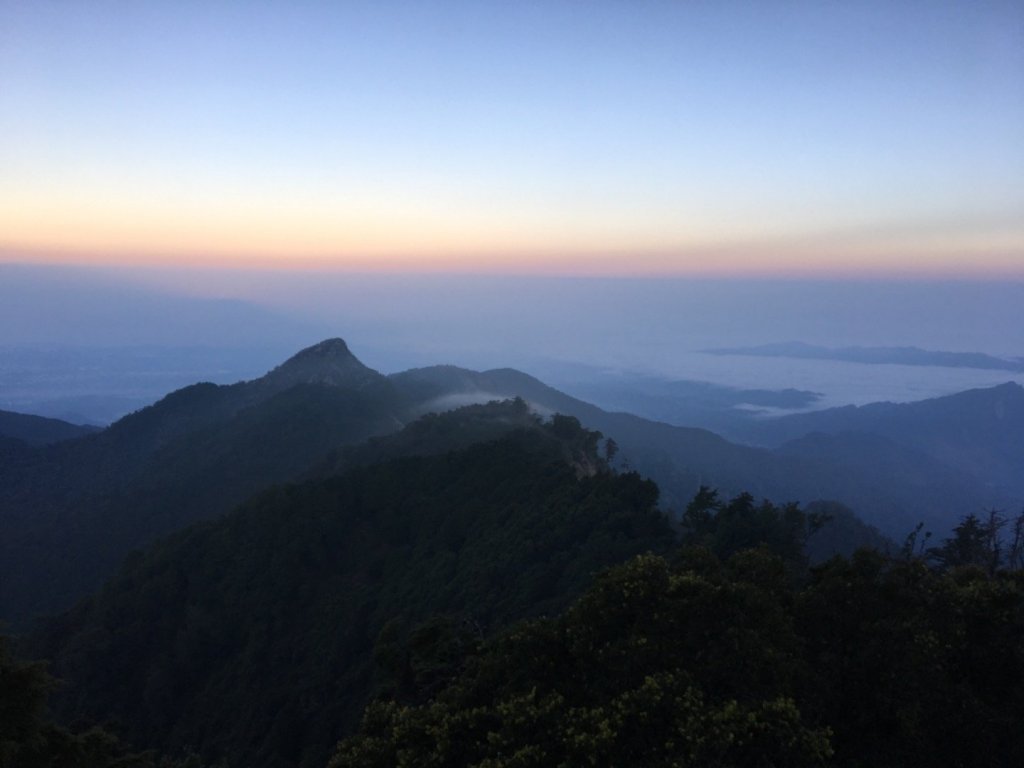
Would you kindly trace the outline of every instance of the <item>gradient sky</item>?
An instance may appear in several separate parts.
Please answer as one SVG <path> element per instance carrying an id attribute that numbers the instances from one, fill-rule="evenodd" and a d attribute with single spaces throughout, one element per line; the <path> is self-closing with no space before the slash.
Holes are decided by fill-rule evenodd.
<path id="1" fill-rule="evenodd" d="M 850 275 L 1024 277 L 1024 6 L 1019 2 L 481 2 L 64 2 L 0 0 L 0 261 L 310 267 L 357 269 L 584 274 Z"/>

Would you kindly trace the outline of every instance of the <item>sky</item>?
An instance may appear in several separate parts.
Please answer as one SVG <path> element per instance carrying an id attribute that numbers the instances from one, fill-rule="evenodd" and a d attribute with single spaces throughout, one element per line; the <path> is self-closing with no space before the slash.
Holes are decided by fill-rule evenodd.
<path id="1" fill-rule="evenodd" d="M 1024 279 L 1024 6 L 1018 2 L 380 2 L 72 2 L 0 0 L 0 261 L 11 263 L 552 275 L 660 275 Z"/>

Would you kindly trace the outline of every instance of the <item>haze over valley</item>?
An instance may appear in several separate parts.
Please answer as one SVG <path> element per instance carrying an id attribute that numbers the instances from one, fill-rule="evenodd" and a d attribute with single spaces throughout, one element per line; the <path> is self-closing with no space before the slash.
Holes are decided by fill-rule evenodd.
<path id="1" fill-rule="evenodd" d="M 907 402 L 1020 379 L 1011 363 L 1024 347 L 1024 288 L 1019 284 L 636 279 L 354 275 L 30 267 L 0 264 L 0 349 L 0 408 L 102 425 L 150 403 L 171 390 L 200 380 L 227 383 L 255 377 L 295 349 L 339 333 L 350 339 L 366 362 L 387 373 L 443 361 L 473 368 L 516 367 L 602 405 L 628 411 L 644 407 L 628 401 L 654 386 L 664 398 L 671 382 L 698 382 L 742 390 L 800 390 L 812 394 L 796 399 L 745 403 L 765 413 L 886 401 Z M 743 354 L 744 348 L 790 340 L 837 347 L 913 347 L 938 354 L 903 361 L 802 356 Z M 721 391 L 731 405 L 743 406 L 743 399 Z M 740 348 L 740 354 L 712 354 L 721 347 Z M 1011 361 L 1006 369 L 991 366 L 991 358 Z"/>

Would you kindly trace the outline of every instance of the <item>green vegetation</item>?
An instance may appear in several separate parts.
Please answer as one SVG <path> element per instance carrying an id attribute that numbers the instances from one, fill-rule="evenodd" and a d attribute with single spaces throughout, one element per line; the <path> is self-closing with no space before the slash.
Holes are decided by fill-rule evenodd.
<path id="1" fill-rule="evenodd" d="M 34 450 L 15 452 L 9 458 L 0 443 L 0 520 L 5 534 L 0 539 L 0 616 L 11 622 L 66 608 L 98 586 L 113 572 L 129 551 L 191 523 L 223 514 L 256 492 L 299 475 L 333 449 L 396 429 L 388 388 L 354 391 L 337 386 L 298 384 L 280 392 L 257 392 L 243 384 L 224 387 L 207 384 L 182 389 L 155 405 L 126 418 L 102 433 Z"/>
<path id="2" fill-rule="evenodd" d="M 658 482 L 665 510 L 681 511 L 701 484 L 711 484 L 730 496 L 747 489 L 758 498 L 842 501 L 889 536 L 900 535 L 920 520 L 936 531 L 949 531 L 960 513 L 981 503 L 1010 509 L 1018 506 L 1024 410 L 1020 387 L 1008 386 L 907 406 L 880 406 L 790 419 L 757 421 L 804 436 L 777 450 L 740 446 L 707 431 L 657 423 L 624 413 L 609 413 L 563 394 L 522 373 L 507 368 L 481 373 L 445 366 L 414 370 L 386 377 L 362 365 L 339 338 L 305 349 L 260 379 L 233 385 L 196 384 L 185 388 L 93 435 L 35 447 L 0 433 L 0 617 L 16 630 L 26 630 L 32 617 L 65 610 L 113 575 L 129 552 L 198 521 L 215 519 L 269 486 L 376 461 L 375 450 L 387 455 L 419 453 L 415 435 L 406 434 L 404 449 L 387 442 L 352 453 L 343 450 L 375 436 L 393 435 L 425 412 L 489 398 L 522 397 L 539 411 L 567 414 L 613 438 L 618 466 L 634 468 Z M 822 534 L 820 555 L 844 553 L 880 537 L 851 516 L 832 518 L 842 529 Z M 502 428 L 494 422 L 474 434 L 471 419 L 464 425 L 451 425 L 450 447 L 464 447 L 476 439 L 492 439 Z M 830 434 L 805 435 L 810 427 Z"/>
<path id="3" fill-rule="evenodd" d="M 927 557 L 944 569 L 971 566 L 983 569 L 991 575 L 995 575 L 1000 569 L 1019 570 L 1024 568 L 1024 510 L 1013 519 L 1005 516 L 1001 511 L 992 509 L 982 517 L 972 513 L 964 517 L 951 536 L 943 541 L 942 545 L 927 550 Z"/>
<path id="4" fill-rule="evenodd" d="M 882 766 L 1024 765 L 1024 516 L 969 515 L 937 545 L 917 529 L 901 552 L 838 502 L 776 503 L 757 500 L 787 486 L 789 468 L 812 484 L 855 499 L 867 476 L 890 478 L 863 499 L 902 487 L 893 504 L 931 486 L 916 502 L 924 505 L 961 481 L 932 484 L 932 464 L 875 435 L 814 435 L 775 453 L 732 445 L 714 435 L 601 412 L 513 371 L 420 370 L 387 379 L 359 364 L 339 340 L 315 346 L 254 383 L 192 386 L 94 436 L 37 448 L 0 434 L 0 609 L 22 616 L 90 589 L 132 548 L 168 531 L 178 531 L 128 558 L 101 590 L 21 640 L 26 654 L 50 659 L 59 687 L 39 664 L 19 662 L 0 646 L 0 767 L 169 768 L 175 763 L 126 747 L 111 732 L 196 765 L 200 759 L 235 768 L 308 768 L 370 766 Z M 525 387 L 540 402 L 577 408 L 582 419 L 611 425 L 614 441 L 561 414 L 543 422 L 520 398 L 430 415 L 399 428 L 428 403 L 449 401 L 463 387 L 470 394 Z M 656 484 L 609 466 L 618 457 L 667 478 L 682 514 L 673 524 L 659 509 Z M 749 472 L 753 494 L 720 495 L 700 484 L 708 467 L 738 485 Z M 45 711 L 47 695 L 57 717 L 77 730 L 56 726 Z M 818 462 L 819 454 L 839 451 L 842 466 Z"/>
<path id="5" fill-rule="evenodd" d="M 45 706 L 47 698 L 56 685 L 41 663 L 20 662 L 12 656 L 6 638 L 0 637 L 0 768 L 201 768 L 201 763 L 194 756 L 179 762 L 159 757 L 153 752 L 135 753 L 112 734 L 99 727 L 76 733 L 55 724 L 46 717 Z"/>
<path id="6" fill-rule="evenodd" d="M 1024 457 L 1024 390 L 1014 384 L 908 404 L 879 404 L 857 408 L 843 408 L 779 418 L 746 420 L 748 429 L 732 435 L 759 445 L 780 446 L 774 450 L 737 444 L 705 430 L 659 423 L 627 413 L 611 413 L 558 391 L 525 374 L 510 369 L 476 372 L 447 365 L 396 373 L 389 378 L 401 396 L 419 402 L 444 404 L 458 397 L 522 397 L 545 410 L 575 416 L 587 427 L 614 438 L 619 450 L 620 466 L 628 466 L 657 481 L 665 509 L 682 511 L 700 485 L 712 485 L 729 497 L 747 491 L 758 498 L 802 501 L 837 500 L 853 509 L 860 519 L 890 537 L 900 537 L 920 520 L 937 533 L 950 530 L 964 512 L 981 504 L 1015 509 L 1024 499 L 1020 470 Z M 877 531 L 859 530 L 852 547 L 832 546 L 833 550 L 849 555 L 857 545 L 876 537 Z"/>
<path id="7" fill-rule="evenodd" d="M 586 588 L 593 574 L 643 551 L 669 552 L 675 540 L 667 519 L 656 509 L 657 488 L 633 474 L 611 474 L 598 456 L 598 436 L 566 416 L 543 425 L 518 402 L 478 408 L 476 419 L 532 423 L 499 439 L 452 452 L 397 458 L 351 469 L 349 473 L 267 491 L 219 521 L 200 524 L 162 542 L 143 555 L 134 555 L 101 592 L 47 627 L 36 639 L 32 651 L 53 659 L 55 672 L 69 683 L 56 699 L 57 710 L 64 718 L 115 719 L 133 741 L 173 752 L 192 747 L 207 759 L 227 758 L 235 766 L 323 766 L 338 738 L 355 727 L 370 692 L 400 691 L 414 698 L 432 690 L 431 676 L 444 665 L 444 654 L 424 651 L 405 664 L 400 658 L 384 665 L 389 646 L 411 638 L 436 649 L 433 637 L 482 637 L 520 618 L 559 612 Z M 446 417 L 427 420 L 395 445 L 400 452 L 410 440 L 426 449 L 430 432 L 443 444 L 452 439 Z M 419 625 L 433 621 L 433 633 Z"/>
<path id="8" fill-rule="evenodd" d="M 1022 525 L 993 513 L 985 519 L 968 516 L 946 541 L 930 549 L 911 545 L 901 558 L 867 550 L 812 566 L 808 546 L 838 518 L 850 532 L 862 532 L 840 505 L 778 505 L 743 494 L 727 499 L 704 487 L 689 503 L 675 533 L 657 507 L 657 487 L 633 473 L 615 474 L 602 457 L 600 435 L 561 415 L 544 424 L 520 400 L 425 417 L 399 433 L 337 452 L 299 483 L 266 491 L 221 520 L 197 524 L 132 557 L 104 589 L 71 612 L 48 622 L 29 644 L 66 683 L 52 702 L 64 722 L 115 724 L 134 743 L 240 768 L 407 766 L 875 766 L 1014 766 L 1024 762 L 1024 646 L 1024 575 L 1004 568 L 1020 562 Z M 74 734 L 43 719 L 41 706 L 48 682 L 41 668 L 6 660 L 10 709 L 29 714 L 12 720 L 2 747 L 22 765 L 50 765 L 32 749 L 81 755 L 59 765 L 151 767 L 156 757 L 133 753 L 102 729 Z"/>
<path id="9" fill-rule="evenodd" d="M 865 551 L 851 559 L 837 558 L 795 581 L 785 559 L 764 547 L 740 550 L 724 560 L 705 548 L 685 548 L 673 561 L 647 554 L 609 571 L 563 616 L 524 623 L 469 650 L 451 681 L 422 705 L 380 700 L 367 708 L 360 731 L 340 744 L 330 768 L 401 766 L 820 766 L 1016 766 L 1024 764 L 1024 647 L 1024 579 L 1019 572 L 989 576 L 979 569 L 932 570 L 919 560 L 899 561 Z M 758 524 L 766 511 L 741 502 L 723 508 Z"/>
<path id="10" fill-rule="evenodd" d="M 682 519 L 685 545 L 705 547 L 720 558 L 726 559 L 743 550 L 764 545 L 779 557 L 793 573 L 801 573 L 807 565 L 806 547 L 808 539 L 828 521 L 827 516 L 819 513 L 804 513 L 795 502 L 778 507 L 766 499 L 757 504 L 750 494 L 743 493 L 727 502 L 720 501 L 716 491 L 702 487 L 687 507 Z"/>

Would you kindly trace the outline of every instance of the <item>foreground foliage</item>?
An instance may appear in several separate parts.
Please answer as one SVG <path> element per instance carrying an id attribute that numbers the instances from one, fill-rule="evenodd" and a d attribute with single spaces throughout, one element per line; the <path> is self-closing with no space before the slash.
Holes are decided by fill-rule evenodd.
<path id="1" fill-rule="evenodd" d="M 1001 518 L 967 519 L 940 548 L 906 548 L 902 559 L 867 551 L 809 568 L 808 544 L 828 520 L 853 516 L 840 506 L 775 505 L 743 494 L 727 500 L 703 488 L 683 514 L 679 538 L 656 506 L 658 489 L 635 474 L 613 474 L 598 453 L 599 437 L 568 416 L 542 423 L 518 400 L 424 419 L 399 434 L 337 453 L 307 473 L 307 481 L 264 492 L 221 520 L 194 526 L 133 557 L 100 593 L 49 624 L 31 640 L 67 683 L 55 702 L 66 722 L 115 722 L 136 743 L 251 768 L 323 768 L 338 738 L 360 729 L 337 746 L 331 767 L 380 766 L 842 766 L 1014 766 L 1024 764 L 1024 581 L 1000 565 L 1020 559 L 1019 535 L 1000 544 Z M 51 725 L 40 714 L 47 679 L 39 667 L 5 662 L 0 717 L 0 756 L 12 765 L 151 766 L 152 756 L 132 754 L 100 729 L 74 734 Z"/>
<path id="2" fill-rule="evenodd" d="M 705 548 L 688 548 L 672 563 L 660 556 L 644 555 L 608 572 L 561 618 L 523 623 L 499 638 L 478 645 L 439 693 L 421 706 L 381 700 L 367 708 L 360 732 L 340 744 L 330 768 L 368 768 L 372 766 L 747 766 L 1016 766 L 1024 763 L 1024 595 L 1020 574 L 987 575 L 977 568 L 938 572 L 917 561 L 899 562 L 869 551 L 816 568 L 804 585 L 795 581 L 785 561 L 764 548 L 742 550 L 723 561 Z"/>
<path id="3" fill-rule="evenodd" d="M 5 638 L 0 637 L 0 768 L 201 768 L 200 762 L 194 757 L 178 763 L 151 753 L 135 753 L 114 735 L 100 728 L 92 728 L 83 732 L 75 732 L 57 725 L 47 718 L 45 705 L 48 696 L 56 684 L 40 663 L 18 661 L 11 653 Z"/>

